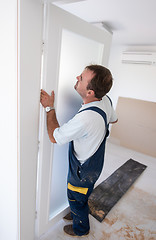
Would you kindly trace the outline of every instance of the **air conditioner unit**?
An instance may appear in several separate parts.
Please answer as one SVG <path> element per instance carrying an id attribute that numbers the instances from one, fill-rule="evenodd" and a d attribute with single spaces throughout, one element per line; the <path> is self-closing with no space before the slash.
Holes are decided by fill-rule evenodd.
<path id="1" fill-rule="evenodd" d="M 50 2 L 54 3 L 52 2 L 57 3 L 60 5 L 63 4 L 73 3 L 78 2 L 85 1 L 87 0 L 50 0 Z"/>
<path id="2" fill-rule="evenodd" d="M 135 64 L 152 65 L 156 65 L 156 52 L 138 52 L 126 51 L 122 53 L 122 63 L 127 64 Z"/>

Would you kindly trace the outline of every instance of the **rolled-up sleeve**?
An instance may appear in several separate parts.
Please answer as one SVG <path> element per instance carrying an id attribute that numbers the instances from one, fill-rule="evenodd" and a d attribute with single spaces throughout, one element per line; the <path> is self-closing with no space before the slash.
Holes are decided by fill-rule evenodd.
<path id="1" fill-rule="evenodd" d="M 69 121 L 60 127 L 55 129 L 53 135 L 57 144 L 61 145 L 69 142 L 78 138 L 82 137 L 85 133 L 85 125 L 83 121 L 82 123 L 82 117 L 80 117 L 80 114 L 77 114 L 76 116 Z"/>
<path id="2" fill-rule="evenodd" d="M 114 122 L 117 121 L 118 117 L 117 119 L 117 115 L 112 105 L 111 117 L 110 118 L 110 122 Z"/>

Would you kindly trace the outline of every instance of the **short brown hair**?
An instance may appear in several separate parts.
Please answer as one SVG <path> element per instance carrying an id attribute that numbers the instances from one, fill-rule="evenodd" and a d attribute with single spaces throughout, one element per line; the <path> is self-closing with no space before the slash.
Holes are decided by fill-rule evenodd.
<path id="1" fill-rule="evenodd" d="M 99 99 L 106 95 L 110 90 L 112 86 L 113 80 L 112 75 L 109 69 L 105 68 L 104 66 L 98 65 L 88 65 L 90 66 L 86 66 L 86 70 L 87 69 L 91 70 L 95 74 L 93 78 L 91 80 L 87 87 L 87 90 L 93 90 L 95 94 L 95 97 Z"/>

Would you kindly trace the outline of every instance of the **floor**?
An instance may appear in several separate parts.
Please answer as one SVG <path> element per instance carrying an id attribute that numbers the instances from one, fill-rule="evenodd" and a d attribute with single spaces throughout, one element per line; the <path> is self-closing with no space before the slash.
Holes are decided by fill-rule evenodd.
<path id="1" fill-rule="evenodd" d="M 74 239 L 93 240 L 129 240 L 133 239 L 138 240 L 156 240 L 156 158 L 154 158 L 114 144 L 108 141 L 106 148 L 105 162 L 104 169 L 96 185 L 97 185 L 104 180 L 126 161 L 131 158 L 148 166 L 146 169 L 126 193 L 118 202 L 112 209 L 108 214 L 102 223 L 99 222 L 94 218 L 90 215 L 90 224 L 91 228 L 90 233 L 87 237 L 75 237 Z M 64 220 L 60 220 L 47 234 L 43 236 L 40 240 L 62 240 L 73 239 L 73 237 L 67 236 L 63 231 L 63 226 L 67 224 Z"/>

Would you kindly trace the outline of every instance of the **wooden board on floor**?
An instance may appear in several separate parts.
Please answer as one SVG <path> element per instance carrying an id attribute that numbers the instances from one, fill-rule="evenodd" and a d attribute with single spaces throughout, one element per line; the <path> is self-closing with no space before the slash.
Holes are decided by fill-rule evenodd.
<path id="1" fill-rule="evenodd" d="M 90 214 L 94 217 L 99 221 L 102 222 L 105 217 L 108 213 L 126 192 L 130 187 L 146 168 L 147 166 L 144 165 L 132 159 L 130 159 L 119 168 L 110 176 L 104 181 L 95 188 L 89 198 L 88 202 L 90 210 Z"/>

